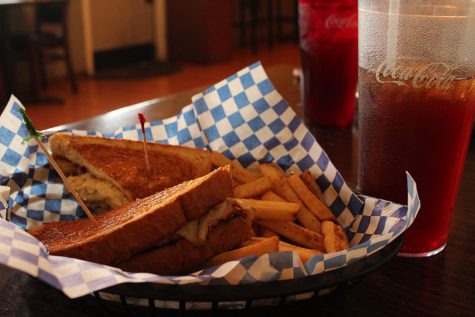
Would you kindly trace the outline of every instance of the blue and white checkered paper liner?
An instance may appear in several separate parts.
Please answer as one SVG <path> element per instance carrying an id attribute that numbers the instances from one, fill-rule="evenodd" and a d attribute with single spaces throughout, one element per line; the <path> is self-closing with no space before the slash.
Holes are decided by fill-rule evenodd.
<path id="1" fill-rule="evenodd" d="M 50 169 L 45 155 L 35 143 L 22 144 L 21 140 L 27 133 L 17 109 L 23 105 L 12 96 L 0 119 L 0 263 L 25 272 L 64 292 L 69 297 L 76 298 L 113 285 L 128 282 L 150 282 L 179 284 L 200 283 L 217 285 L 244 284 L 260 281 L 285 280 L 324 272 L 342 267 L 367 256 L 383 248 L 400 234 L 412 223 L 420 205 L 415 183 L 408 174 L 408 207 L 373 198 L 355 196 L 318 143 L 270 82 L 260 63 L 255 63 L 193 97 L 192 104 L 184 107 L 177 116 L 159 121 L 147 123 L 146 132 L 149 140 L 205 148 L 223 153 L 230 158 L 239 160 L 244 166 L 252 168 L 258 162 L 276 162 L 287 171 L 302 171 L 308 169 L 315 178 L 324 195 L 325 201 L 350 236 L 350 249 L 334 253 L 315 256 L 306 265 L 302 264 L 297 254 L 290 251 L 250 257 L 203 270 L 187 276 L 160 276 L 143 273 L 127 273 L 112 267 L 60 256 L 48 256 L 44 246 L 23 230 L 46 222 L 75 219 L 84 215 L 77 204 L 68 194 L 54 170 Z M 70 131 L 75 134 L 97 135 L 114 138 L 141 139 L 141 131 L 138 123 L 110 133 L 87 131 Z"/>

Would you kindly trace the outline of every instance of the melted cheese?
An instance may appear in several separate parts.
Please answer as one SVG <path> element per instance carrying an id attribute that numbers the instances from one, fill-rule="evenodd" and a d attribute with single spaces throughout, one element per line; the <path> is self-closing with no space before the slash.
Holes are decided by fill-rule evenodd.
<path id="1" fill-rule="evenodd" d="M 177 234 L 196 246 L 201 246 L 205 243 L 210 228 L 216 226 L 219 222 L 227 219 L 237 212 L 245 212 L 248 217 L 252 217 L 252 209 L 248 206 L 244 206 L 234 199 L 228 198 L 222 203 L 214 207 L 206 214 L 198 219 L 188 223 L 179 230 Z"/>
<path id="2" fill-rule="evenodd" d="M 88 204 L 91 203 L 105 201 L 108 206 L 112 209 L 123 205 L 129 201 L 121 191 L 117 187 L 110 183 L 101 179 L 95 177 L 89 173 L 85 173 L 80 175 L 67 177 L 73 187 L 84 201 L 85 200 Z"/>

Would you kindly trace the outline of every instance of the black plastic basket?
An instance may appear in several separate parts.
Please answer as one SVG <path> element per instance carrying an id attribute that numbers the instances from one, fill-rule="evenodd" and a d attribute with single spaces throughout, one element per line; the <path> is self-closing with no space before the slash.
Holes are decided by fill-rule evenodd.
<path id="1" fill-rule="evenodd" d="M 128 309 L 133 309 L 134 304 L 130 304 L 129 298 L 142 300 L 151 312 L 162 309 L 156 305 L 156 300 L 176 302 L 177 313 L 184 316 L 188 310 L 187 303 L 208 303 L 211 313 L 227 308 L 240 308 L 248 310 L 253 308 L 256 301 L 267 299 L 271 299 L 272 305 L 281 305 L 293 300 L 292 296 L 302 294 L 313 293 L 307 301 L 313 299 L 325 291 L 348 287 L 356 282 L 369 273 L 377 269 L 396 255 L 402 245 L 402 234 L 386 247 L 372 255 L 342 268 L 316 275 L 283 281 L 261 282 L 243 285 L 232 285 L 226 286 L 218 285 L 169 285 L 150 283 L 142 283 L 138 284 L 128 283 L 114 286 L 95 293 L 96 298 L 106 307 L 110 304 L 110 300 L 103 300 L 108 294 L 117 297 L 122 306 Z M 230 305 L 229 302 L 244 303 L 243 305 Z"/>

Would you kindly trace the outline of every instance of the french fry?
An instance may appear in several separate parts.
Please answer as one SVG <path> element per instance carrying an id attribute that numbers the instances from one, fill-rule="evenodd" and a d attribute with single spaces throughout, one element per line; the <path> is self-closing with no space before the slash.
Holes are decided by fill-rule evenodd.
<path id="1" fill-rule="evenodd" d="M 231 164 L 231 172 L 233 179 L 242 184 L 250 182 L 257 179 L 258 177 L 249 171 L 243 168 L 238 161 L 232 161 Z"/>
<path id="2" fill-rule="evenodd" d="M 346 249 L 349 247 L 348 239 L 341 226 L 331 221 L 322 221 L 322 231 L 324 238 L 324 242 L 325 248 L 327 253 L 335 252 Z"/>
<path id="3" fill-rule="evenodd" d="M 307 228 L 318 233 L 321 233 L 321 225 L 319 219 L 311 212 L 304 206 L 302 204 L 300 212 L 297 214 L 297 218 L 302 225 Z"/>
<path id="4" fill-rule="evenodd" d="M 258 224 L 265 227 L 290 240 L 302 246 L 323 251 L 325 250 L 323 239 L 323 235 L 315 232 L 306 228 L 289 221 L 285 221 L 265 220 L 255 219 L 254 221 Z"/>
<path id="5" fill-rule="evenodd" d="M 300 200 L 293 190 L 289 186 L 286 181 L 285 174 L 280 169 L 280 168 L 272 164 L 260 164 L 259 169 L 263 175 L 269 178 L 273 185 L 273 189 L 275 193 L 287 201 L 296 203 L 300 203 Z"/>
<path id="6" fill-rule="evenodd" d="M 301 210 L 297 216 L 297 218 L 302 225 L 307 228 L 318 233 L 321 233 L 320 222 L 316 216 L 307 209 L 305 205 L 291 187 L 288 183 L 286 178 L 283 172 L 277 167 L 271 164 L 262 164 L 258 167 L 264 175 L 270 179 L 273 184 L 273 190 L 275 190 L 279 196 L 284 198 L 287 202 L 288 201 L 301 204 Z"/>
<path id="7" fill-rule="evenodd" d="M 282 176 L 284 176 L 284 174 L 282 170 L 275 164 L 259 164 L 259 166 L 258 167 L 262 174 L 268 177 L 269 177 L 270 180 L 273 181 L 280 178 Z"/>
<path id="8" fill-rule="evenodd" d="M 249 198 L 259 196 L 270 190 L 272 187 L 272 183 L 265 177 L 260 177 L 260 178 L 244 184 L 234 187 L 234 196 L 238 198 Z"/>
<path id="9" fill-rule="evenodd" d="M 288 181 L 290 185 L 294 191 L 303 202 L 308 209 L 320 220 L 331 220 L 336 221 L 335 217 L 331 211 L 309 190 L 305 184 L 300 178 L 299 176 L 294 174 L 288 177 Z"/>
<path id="10" fill-rule="evenodd" d="M 323 194 L 320 189 L 316 184 L 314 178 L 308 170 L 305 170 L 300 176 L 300 177 L 307 187 L 319 200 L 323 202 L 324 201 Z"/>
<path id="11" fill-rule="evenodd" d="M 231 165 L 231 172 L 233 179 L 238 183 L 242 184 L 247 183 L 254 180 L 258 178 L 258 177 L 249 171 L 243 168 L 238 161 L 232 161 L 226 157 L 222 154 L 214 151 L 212 151 L 210 157 L 211 162 L 213 166 L 218 167 L 227 165 Z"/>
<path id="12" fill-rule="evenodd" d="M 267 191 L 267 192 L 263 194 L 261 198 L 262 200 L 273 201 L 286 201 L 278 195 L 272 191 Z"/>
<path id="13" fill-rule="evenodd" d="M 248 199 L 236 198 L 236 201 L 240 204 L 254 208 L 254 215 L 255 219 L 270 219 L 284 221 L 290 221 L 294 220 L 301 207 L 298 203 L 294 203 L 275 201 L 265 201 L 253 199 Z"/>
<path id="14" fill-rule="evenodd" d="M 293 251 L 297 252 L 302 262 L 305 263 L 312 257 L 316 255 L 322 254 L 322 252 L 318 250 L 305 248 L 297 246 L 281 241 L 279 241 L 279 251 Z"/>
<path id="15" fill-rule="evenodd" d="M 239 259 L 247 256 L 254 255 L 259 256 L 267 253 L 278 252 L 279 248 L 279 240 L 277 236 L 273 236 L 262 240 L 253 244 L 248 245 L 241 248 L 236 249 L 219 254 L 213 257 L 208 263 L 208 265 L 216 265 Z"/>

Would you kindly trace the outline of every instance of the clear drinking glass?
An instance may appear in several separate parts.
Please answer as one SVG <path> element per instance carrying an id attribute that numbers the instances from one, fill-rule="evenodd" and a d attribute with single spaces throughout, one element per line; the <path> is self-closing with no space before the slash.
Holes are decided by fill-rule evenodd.
<path id="1" fill-rule="evenodd" d="M 359 0 L 359 92 L 360 166 L 359 185 L 363 193 L 403 203 L 407 200 L 405 171 L 409 172 L 417 183 L 421 201 L 421 209 L 413 225 L 406 231 L 404 244 L 401 255 L 419 257 L 430 256 L 443 250 L 447 242 L 450 222 L 453 212 L 472 129 L 475 105 L 475 0 Z"/>

